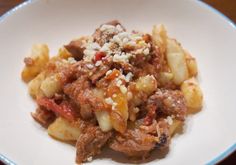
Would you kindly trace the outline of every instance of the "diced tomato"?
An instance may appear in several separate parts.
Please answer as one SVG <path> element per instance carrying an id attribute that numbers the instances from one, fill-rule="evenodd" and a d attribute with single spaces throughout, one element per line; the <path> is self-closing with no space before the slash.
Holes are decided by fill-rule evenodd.
<path id="1" fill-rule="evenodd" d="M 106 56 L 106 53 L 104 52 L 98 51 L 97 53 L 96 51 L 95 58 L 95 62 L 98 61 L 102 60 L 102 58 Z"/>
<path id="2" fill-rule="evenodd" d="M 40 106 L 45 107 L 45 108 L 54 112 L 60 116 L 65 118 L 66 119 L 70 121 L 74 121 L 76 119 L 76 115 L 72 108 L 72 107 L 69 103 L 65 101 L 60 104 L 59 105 L 55 103 L 53 99 L 45 98 L 41 98 L 37 100 L 37 102 Z"/>
<path id="3" fill-rule="evenodd" d="M 112 80 L 119 76 L 120 75 L 120 71 L 116 69 L 113 69 L 111 73 L 106 76 L 107 81 L 108 80 Z"/>

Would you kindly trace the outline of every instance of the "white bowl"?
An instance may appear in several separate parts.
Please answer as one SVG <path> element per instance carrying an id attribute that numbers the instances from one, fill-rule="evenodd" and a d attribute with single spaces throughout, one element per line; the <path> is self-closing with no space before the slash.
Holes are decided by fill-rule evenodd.
<path id="1" fill-rule="evenodd" d="M 221 160 L 236 148 L 236 84 L 236 64 L 236 31 L 235 26 L 214 10 L 199 1 L 183 0 L 138 0 L 134 1 L 122 0 L 88 0 L 84 1 L 74 0 L 37 0 L 35 1 L 28 1 L 15 8 L 3 16 L 0 22 L 0 92 L 1 107 L 0 116 L 0 153 L 17 164 L 33 165 L 52 164 L 74 164 L 75 154 L 75 147 L 57 141 L 49 137 L 44 129 L 39 126 L 30 116 L 30 112 L 35 110 L 35 105 L 27 92 L 26 85 L 20 80 L 20 75 L 23 65 L 23 59 L 27 54 L 33 43 L 47 43 L 51 49 L 51 54 L 55 54 L 60 46 L 81 35 L 91 34 L 98 25 L 112 19 L 118 19 L 126 26 L 128 30 L 137 29 L 150 32 L 153 24 L 163 23 L 167 28 L 170 36 L 178 39 L 186 49 L 190 51 L 197 59 L 200 72 L 199 78 L 201 87 L 204 93 L 204 109 L 199 113 L 188 117 L 183 134 L 174 137 L 168 152 L 163 159 L 159 157 L 147 163 L 151 164 L 158 163 L 159 165 L 172 164 L 213 164 Z M 119 154 L 111 153 L 113 160 L 104 154 L 91 163 L 98 164 L 111 163 L 118 164 L 124 158 L 116 159 Z"/>

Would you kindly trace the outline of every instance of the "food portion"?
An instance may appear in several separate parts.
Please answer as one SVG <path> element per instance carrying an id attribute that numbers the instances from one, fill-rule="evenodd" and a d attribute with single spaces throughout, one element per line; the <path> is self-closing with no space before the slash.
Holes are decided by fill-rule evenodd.
<path id="1" fill-rule="evenodd" d="M 176 40 L 169 37 L 163 25 L 153 27 L 151 34 L 134 30 L 129 32 L 116 20 L 100 25 L 91 36 L 83 36 L 74 40 L 60 48 L 58 54 L 50 58 L 49 55 L 49 48 L 43 44 L 34 45 L 30 56 L 24 59 L 25 66 L 22 72 L 22 78 L 28 85 L 29 93 L 35 100 L 38 106 L 35 112 L 32 113 L 32 117 L 44 127 L 47 129 L 49 135 L 56 139 L 67 142 L 76 142 L 76 162 L 80 163 L 93 160 L 92 158 L 102 152 L 102 148 L 106 146 L 129 157 L 144 159 L 149 156 L 150 152 L 155 149 L 161 150 L 169 146 L 171 138 L 178 128 L 182 126 L 186 118 L 187 114 L 199 111 L 202 106 L 203 96 L 196 78 L 198 70 L 196 60 Z"/>

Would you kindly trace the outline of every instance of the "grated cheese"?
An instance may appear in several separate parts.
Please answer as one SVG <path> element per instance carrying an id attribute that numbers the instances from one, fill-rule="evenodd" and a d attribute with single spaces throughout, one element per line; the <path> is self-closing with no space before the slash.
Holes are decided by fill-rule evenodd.
<path id="1" fill-rule="evenodd" d="M 127 92 L 127 88 L 123 85 L 122 85 L 119 87 L 121 92 L 124 94 L 128 93 Z"/>
<path id="2" fill-rule="evenodd" d="M 102 61 L 97 61 L 95 64 L 95 66 L 100 66 L 102 63 Z"/>
<path id="3" fill-rule="evenodd" d="M 93 157 L 91 156 L 87 158 L 87 161 L 90 162 L 93 160 Z"/>
<path id="4" fill-rule="evenodd" d="M 112 105 L 114 102 L 111 97 L 107 97 L 109 98 L 105 98 L 105 102 L 110 105 Z"/>
<path id="5" fill-rule="evenodd" d="M 130 71 L 125 77 L 125 81 L 128 82 L 132 79 L 133 75 Z"/>
<path id="6" fill-rule="evenodd" d="M 120 25 L 114 26 L 105 24 L 100 27 L 100 29 L 105 36 L 112 34 L 113 36 L 110 40 L 101 47 L 99 44 L 91 40 L 90 40 L 85 44 L 85 48 L 84 53 L 85 54 L 84 59 L 85 61 L 89 61 L 91 62 L 95 55 L 96 51 L 100 51 L 105 52 L 107 56 L 112 56 L 112 57 L 113 62 L 122 63 L 129 63 L 129 58 L 134 57 L 139 54 L 143 54 L 145 56 L 149 55 L 150 51 L 150 44 L 145 42 L 143 39 L 143 33 L 126 32 Z M 128 52 L 126 52 L 122 51 L 128 47 L 129 47 L 133 48 Z"/>
<path id="7" fill-rule="evenodd" d="M 73 57 L 69 57 L 68 60 L 69 63 L 72 64 L 76 63 L 77 62 Z"/>
<path id="8" fill-rule="evenodd" d="M 122 83 L 122 82 L 119 78 L 116 83 L 117 86 L 120 87 Z"/>
<path id="9" fill-rule="evenodd" d="M 88 62 L 91 62 L 94 57 L 96 53 L 96 51 L 89 49 L 85 49 L 84 52 L 84 60 Z"/>
<path id="10" fill-rule="evenodd" d="M 112 70 L 108 70 L 106 73 L 106 76 L 112 73 Z"/>
<path id="11" fill-rule="evenodd" d="M 145 48 L 143 52 L 145 54 L 143 55 L 148 55 L 149 53 L 149 49 L 147 48 Z"/>
<path id="12" fill-rule="evenodd" d="M 94 65 L 90 64 L 86 64 L 86 65 L 88 69 L 93 69 L 94 67 Z"/>
<path id="13" fill-rule="evenodd" d="M 165 119 L 168 124 L 170 125 L 174 124 L 173 123 L 172 117 L 168 116 L 167 117 L 166 119 Z"/>

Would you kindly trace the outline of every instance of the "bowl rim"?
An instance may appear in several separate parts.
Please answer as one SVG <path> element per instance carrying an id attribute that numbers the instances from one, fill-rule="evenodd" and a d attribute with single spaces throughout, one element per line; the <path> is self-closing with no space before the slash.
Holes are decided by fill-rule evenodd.
<path id="1" fill-rule="evenodd" d="M 219 11 L 201 0 L 195 1 L 198 5 L 204 8 L 205 8 L 211 12 L 215 13 L 220 17 L 224 19 L 229 25 L 235 29 L 236 29 L 236 23 L 235 23 L 229 18 L 225 15 Z M 235 143 L 229 147 L 224 151 L 208 162 L 207 161 L 206 165 L 213 165 L 218 163 L 222 161 L 232 154 L 235 150 L 236 152 L 236 143 Z M 26 1 L 14 7 L 6 12 L 1 16 L 0 17 L 0 23 L 4 21 L 8 17 L 18 10 L 34 2 L 39 1 L 37 0 L 26 0 Z M 7 165 L 17 165 L 16 163 L 0 153 L 0 163 L 1 161 Z"/>

